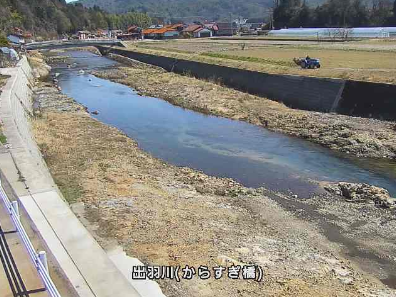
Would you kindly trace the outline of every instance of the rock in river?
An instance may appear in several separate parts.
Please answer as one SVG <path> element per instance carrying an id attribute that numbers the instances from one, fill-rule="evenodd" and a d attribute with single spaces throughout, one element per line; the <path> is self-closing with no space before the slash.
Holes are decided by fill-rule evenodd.
<path id="1" fill-rule="evenodd" d="M 362 183 L 354 183 L 340 182 L 336 184 L 332 184 L 325 186 L 325 189 L 330 192 L 345 197 L 348 201 L 355 202 L 368 202 L 373 201 L 376 205 L 387 208 L 396 207 L 396 200 L 390 197 L 389 192 L 385 189 L 378 187 Z"/>

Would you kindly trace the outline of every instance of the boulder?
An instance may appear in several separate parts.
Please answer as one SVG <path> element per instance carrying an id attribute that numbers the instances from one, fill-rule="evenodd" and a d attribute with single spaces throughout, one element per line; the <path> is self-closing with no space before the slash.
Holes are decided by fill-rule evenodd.
<path id="1" fill-rule="evenodd" d="M 396 199 L 390 197 L 389 193 L 386 189 L 362 183 L 354 183 L 340 182 L 336 184 L 332 184 L 325 186 L 325 189 L 330 192 L 344 197 L 351 202 L 362 202 L 366 203 L 373 202 L 378 206 L 386 208 L 396 207 Z"/>

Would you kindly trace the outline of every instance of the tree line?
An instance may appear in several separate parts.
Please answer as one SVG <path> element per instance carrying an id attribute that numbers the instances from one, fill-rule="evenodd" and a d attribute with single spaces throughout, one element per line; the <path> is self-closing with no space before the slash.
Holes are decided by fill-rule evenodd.
<path id="1" fill-rule="evenodd" d="M 12 31 L 14 27 L 19 27 L 33 33 L 38 36 L 50 37 L 65 34 L 71 34 L 81 30 L 112 29 L 125 29 L 131 25 L 136 25 L 144 28 L 149 26 L 152 22 L 151 18 L 145 13 L 134 12 L 130 12 L 122 14 L 111 14 L 104 11 L 98 7 L 88 8 L 83 7 L 82 4 L 76 3 L 67 4 L 65 0 L 0 0 L 0 31 L 6 33 Z"/>
<path id="2" fill-rule="evenodd" d="M 391 26 L 396 26 L 396 0 L 373 0 L 369 6 L 365 0 L 328 0 L 324 3 L 314 8 L 308 6 L 305 0 L 276 0 L 274 11 L 274 26 L 278 29 L 283 28 L 314 27 L 358 27 Z"/>

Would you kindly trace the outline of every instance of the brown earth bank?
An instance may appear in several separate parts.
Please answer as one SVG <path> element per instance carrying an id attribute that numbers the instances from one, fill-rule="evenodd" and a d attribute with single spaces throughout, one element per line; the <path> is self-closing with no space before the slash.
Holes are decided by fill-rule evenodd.
<path id="1" fill-rule="evenodd" d="M 117 68 L 93 72 L 94 75 L 133 87 L 142 94 L 164 99 L 175 105 L 205 113 L 248 122 L 257 125 L 263 126 L 271 130 L 284 133 L 302 138 L 341 152 L 362 157 L 385 158 L 396 159 L 396 124 L 391 122 L 333 114 L 291 109 L 280 103 L 224 87 L 214 82 L 201 80 L 168 72 L 160 68 L 142 63 L 117 55 L 110 54 L 110 57 L 124 63 L 130 67 L 121 66 Z"/>
<path id="2" fill-rule="evenodd" d="M 213 266 L 236 264 L 259 264 L 265 271 L 264 281 L 231 280 L 226 277 L 220 279 L 181 281 L 163 280 L 158 282 L 167 296 L 375 296 L 394 296 L 395 291 L 385 287 L 378 279 L 387 278 L 392 279 L 392 275 L 376 271 L 372 274 L 362 271 L 355 262 L 347 260 L 343 246 L 330 242 L 322 233 L 322 227 L 316 219 L 308 220 L 313 211 L 293 208 L 294 202 L 291 197 L 270 193 L 264 189 L 248 189 L 230 179 L 211 177 L 192 169 L 175 167 L 151 156 L 140 149 L 136 142 L 114 128 L 105 125 L 89 116 L 82 107 L 47 83 L 38 82 L 35 90 L 38 107 L 33 125 L 35 138 L 55 179 L 68 202 L 84 202 L 87 219 L 96 227 L 102 243 L 115 238 L 130 255 L 138 258 L 150 265 Z M 381 253 L 386 257 L 395 253 L 395 235 L 390 231 L 396 228 L 393 209 L 380 209 L 371 204 L 350 204 L 335 194 L 323 194 L 325 196 L 298 202 L 316 210 L 323 220 L 329 213 L 332 219 L 339 216 L 340 227 L 334 225 L 334 230 L 343 227 L 363 242 L 367 240 L 372 244 L 366 248 L 376 248 L 376 243 L 381 243 Z M 353 217 L 366 223 L 358 225 L 366 232 L 362 234 L 347 226 L 355 221 Z M 286 211 L 270 197 L 274 195 L 290 210 Z M 364 207 L 367 217 L 359 214 Z M 381 227 L 374 223 L 382 221 Z M 210 84 L 214 89 L 219 86 Z"/>

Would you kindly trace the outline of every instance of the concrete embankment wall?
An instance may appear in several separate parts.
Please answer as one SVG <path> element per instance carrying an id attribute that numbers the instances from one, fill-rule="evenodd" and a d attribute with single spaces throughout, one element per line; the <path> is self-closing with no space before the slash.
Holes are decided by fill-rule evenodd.
<path id="1" fill-rule="evenodd" d="M 343 84 L 343 80 L 327 79 L 321 79 L 309 77 L 279 75 L 275 75 L 205 63 L 178 59 L 141 53 L 119 49 L 111 49 L 99 46 L 98 47 L 102 54 L 111 53 L 117 54 L 146 63 L 161 67 L 168 71 L 172 71 L 176 73 L 187 73 L 201 79 L 211 79 L 220 80 L 225 85 L 240 90 L 281 102 L 293 108 L 327 112 L 331 110 L 334 102 L 339 94 Z"/>
<path id="2" fill-rule="evenodd" d="M 358 81 L 353 81 L 347 80 L 345 86 L 343 93 L 337 107 L 336 112 L 347 115 L 363 117 L 376 118 L 386 120 L 396 120 L 396 85 L 388 84 L 374 83 Z"/>
<path id="3" fill-rule="evenodd" d="M 36 165 L 36 170 L 38 170 L 49 178 L 50 174 L 46 166 L 39 149 L 36 144 L 35 140 L 32 137 L 30 125 L 30 119 L 33 114 L 33 91 L 32 91 L 34 79 L 31 68 L 25 56 L 24 56 L 15 68 L 11 70 L 17 72 L 12 77 L 12 84 L 7 97 L 7 100 L 2 100 L 1 105 L 3 121 L 13 121 L 18 132 L 18 134 L 10 133 L 8 139 L 11 144 L 17 136 L 21 138 L 24 145 Z M 4 110 L 9 110 L 9 114 L 5 115 Z M 8 109 L 3 105 L 7 104 Z"/>
<path id="4" fill-rule="evenodd" d="M 292 108 L 324 112 L 335 112 L 348 115 L 364 117 L 372 117 L 390 120 L 396 120 L 396 86 L 387 84 L 344 80 L 285 75 L 276 75 L 192 61 L 135 52 L 128 50 L 110 48 L 101 46 L 96 46 L 104 54 L 113 53 L 142 62 L 160 67 L 172 72 L 183 74 L 187 73 L 198 78 L 219 80 L 226 86 L 281 102 Z"/>

